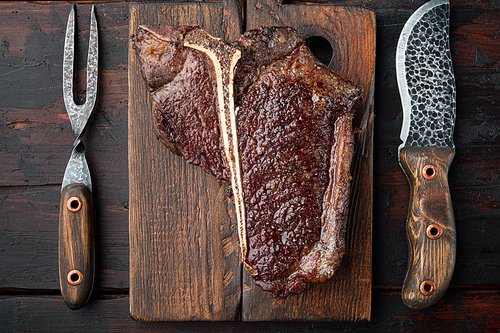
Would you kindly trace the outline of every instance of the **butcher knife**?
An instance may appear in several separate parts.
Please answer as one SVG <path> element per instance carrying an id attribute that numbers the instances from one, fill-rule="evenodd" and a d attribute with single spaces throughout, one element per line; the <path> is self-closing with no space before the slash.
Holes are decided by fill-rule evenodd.
<path id="1" fill-rule="evenodd" d="M 399 162 L 410 183 L 411 195 L 407 220 L 407 233 L 409 248 L 409 258 L 408 267 L 402 291 L 402 297 L 405 304 L 412 309 L 419 309 L 427 307 L 439 300 L 448 287 L 454 271 L 456 252 L 456 235 L 453 209 L 448 182 L 448 171 L 455 154 L 453 135 L 455 119 L 456 97 L 455 84 L 449 44 L 449 2 L 445 0 L 433 0 L 420 7 L 409 19 L 403 29 L 398 42 L 396 56 L 396 72 L 403 110 L 403 122 L 401 134 L 402 143 L 398 149 Z"/>
<path id="2" fill-rule="evenodd" d="M 80 105 L 75 104 L 73 96 L 73 80 L 75 25 L 75 12 L 73 6 L 68 19 L 64 48 L 63 69 L 63 95 L 65 105 L 75 137 L 72 152 L 63 179 L 61 193 L 59 221 L 59 277 L 62 296 L 66 304 L 72 309 L 78 309 L 85 305 L 91 294 L 94 282 L 95 258 L 91 176 L 85 156 L 84 146 L 82 140 L 85 127 L 94 107 L 97 91 L 98 63 L 98 33 L 94 7 L 92 6 L 87 67 L 87 81 L 86 100 L 84 104 Z"/>

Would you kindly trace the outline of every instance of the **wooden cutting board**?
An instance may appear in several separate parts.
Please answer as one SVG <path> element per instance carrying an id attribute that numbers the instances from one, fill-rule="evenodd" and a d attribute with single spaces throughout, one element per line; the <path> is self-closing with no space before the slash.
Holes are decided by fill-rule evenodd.
<path id="1" fill-rule="evenodd" d="M 321 36 L 329 42 L 333 50 L 331 68 L 365 89 L 364 99 L 356 105 L 358 115 L 353 123 L 361 129 L 356 136 L 356 151 L 352 169 L 351 200 L 346 238 L 346 254 L 338 274 L 327 284 L 311 284 L 303 294 L 277 301 L 257 286 L 241 265 L 234 208 L 225 196 L 226 188 L 221 188 L 212 176 L 207 174 L 199 167 L 187 164 L 183 158 L 173 155 L 157 140 L 153 132 L 148 91 L 141 77 L 139 64 L 133 49 L 129 47 L 129 125 L 130 275 L 130 312 L 133 319 L 144 321 L 172 321 L 205 320 L 212 321 L 323 320 L 350 321 L 369 320 L 371 309 L 371 234 L 372 230 L 373 96 L 375 56 L 375 15 L 373 11 L 360 8 L 325 5 L 294 4 L 286 5 L 257 0 L 248 0 L 245 11 L 241 7 L 241 3 L 227 0 L 223 2 L 191 2 L 156 4 L 132 4 L 130 11 L 130 32 L 133 36 L 139 24 L 198 25 L 211 34 L 231 41 L 238 38 L 245 20 L 248 29 L 264 26 L 293 26 L 304 37 Z M 247 17 L 242 20 L 243 11 Z"/>

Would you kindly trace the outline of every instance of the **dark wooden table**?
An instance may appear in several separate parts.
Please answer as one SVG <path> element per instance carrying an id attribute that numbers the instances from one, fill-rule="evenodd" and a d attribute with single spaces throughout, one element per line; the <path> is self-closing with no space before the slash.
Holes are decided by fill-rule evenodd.
<path id="1" fill-rule="evenodd" d="M 101 2 L 96 6 L 100 33 L 100 68 L 98 100 L 85 137 L 87 159 L 93 177 L 98 249 L 97 284 L 91 300 L 82 310 L 69 310 L 60 297 L 57 253 L 59 201 L 62 178 L 74 137 L 62 100 L 62 60 L 65 28 L 70 4 L 58 2 L 0 3 L 0 331 L 62 331 L 77 331 L 258 332 L 323 332 L 340 331 L 371 332 L 409 332 L 436 331 L 465 332 L 500 332 L 500 0 L 451 1 L 451 46 L 457 85 L 457 114 L 455 136 L 457 154 L 450 170 L 450 184 L 456 218 L 458 247 L 456 270 L 450 287 L 438 304 L 420 311 L 410 310 L 403 305 L 400 295 L 407 264 L 405 224 L 409 198 L 409 186 L 397 160 L 402 114 L 395 73 L 395 47 L 404 22 L 424 1 L 359 1 L 341 3 L 372 8 L 377 11 L 377 53 L 375 107 L 375 121 L 372 319 L 370 323 L 250 323 L 234 322 L 212 323 L 144 323 L 131 320 L 129 316 L 127 117 L 127 63 L 129 3 Z M 84 98 L 86 53 L 90 4 L 77 6 L 79 43 L 76 64 L 76 90 L 80 103 Z"/>

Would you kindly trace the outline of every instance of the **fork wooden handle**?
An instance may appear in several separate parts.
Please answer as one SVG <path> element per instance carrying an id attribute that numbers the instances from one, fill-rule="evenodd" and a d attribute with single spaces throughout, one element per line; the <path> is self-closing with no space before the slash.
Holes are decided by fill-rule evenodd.
<path id="1" fill-rule="evenodd" d="M 94 282 L 95 257 L 94 246 L 94 233 L 93 218 L 92 195 L 88 187 L 82 184 L 71 184 L 64 187 L 61 194 L 59 221 L 59 276 L 61 292 L 63 298 L 66 304 L 72 309 L 79 309 L 87 302 L 91 294 Z"/>

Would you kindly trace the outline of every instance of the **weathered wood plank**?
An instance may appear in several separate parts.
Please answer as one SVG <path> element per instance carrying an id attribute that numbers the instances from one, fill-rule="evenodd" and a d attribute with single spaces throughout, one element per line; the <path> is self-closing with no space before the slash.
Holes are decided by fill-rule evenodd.
<path id="1" fill-rule="evenodd" d="M 175 320 L 237 320 L 241 292 L 239 249 L 232 205 L 225 197 L 226 189 L 219 186 L 214 178 L 196 166 L 188 165 L 184 159 L 169 152 L 156 138 L 152 127 L 151 104 L 134 49 L 130 48 L 129 59 L 129 164 L 130 204 L 130 293 L 131 297 L 130 312 L 134 319 L 147 321 L 156 320 L 170 321 Z M 130 35 L 134 34 L 140 24 L 186 25 L 199 25 L 216 37 L 231 37 L 226 28 L 222 3 L 187 3 L 183 4 L 145 5 L 131 5 Z"/>
<path id="2" fill-rule="evenodd" d="M 257 321 L 274 320 L 338 320 L 343 321 L 369 320 L 371 309 L 371 238 L 372 208 L 372 164 L 373 158 L 372 117 L 364 124 L 362 137 L 358 137 L 356 142 L 357 148 L 353 163 L 350 207 L 346 238 L 346 254 L 339 270 L 330 282 L 323 284 L 311 284 L 303 294 L 285 299 L 273 299 L 268 293 L 257 287 L 248 273 L 244 271 L 243 320 Z M 354 126 L 361 126 L 361 119 L 369 114 L 373 106 L 373 86 L 375 59 L 375 16 L 373 12 L 357 8 L 307 5 L 278 5 L 271 1 L 258 1 L 247 1 L 247 29 L 254 29 L 260 26 L 293 26 L 305 39 L 316 35 L 325 38 L 333 49 L 333 56 L 329 67 L 333 70 L 364 88 L 365 92 L 362 103 L 358 104 Z"/>
<path id="3" fill-rule="evenodd" d="M 471 291 L 449 290 L 442 299 L 432 307 L 424 310 L 414 311 L 404 307 L 400 297 L 400 290 L 389 291 L 375 289 L 373 295 L 373 311 L 371 323 L 293 322 L 166 322 L 148 323 L 130 320 L 128 309 L 129 299 L 126 295 L 102 295 L 92 300 L 83 308 L 77 311 L 71 310 L 65 306 L 60 296 L 0 296 L 0 327 L 9 331 L 64 332 L 76 331 L 95 332 L 212 332 L 232 332 L 236 333 L 251 332 L 313 332 L 317 333 L 330 332 L 415 332 L 435 331 L 440 332 L 497 332 L 500 328 L 500 294 L 498 290 L 482 291 Z"/>

